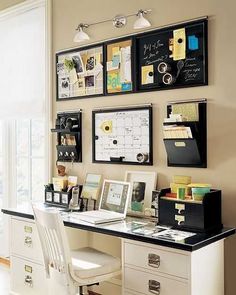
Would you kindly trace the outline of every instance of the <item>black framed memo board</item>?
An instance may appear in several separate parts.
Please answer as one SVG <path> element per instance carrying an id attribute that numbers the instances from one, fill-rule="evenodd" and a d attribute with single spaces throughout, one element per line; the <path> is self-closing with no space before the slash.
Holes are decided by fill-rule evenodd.
<path id="1" fill-rule="evenodd" d="M 137 63 L 137 91 L 159 90 L 194 86 L 207 85 L 208 81 L 207 56 L 207 18 L 195 21 L 181 24 L 156 30 L 148 33 L 145 33 L 136 37 Z"/>
<path id="2" fill-rule="evenodd" d="M 152 135 L 152 105 L 144 105 L 146 106 L 130 107 L 113 109 L 95 110 L 92 113 L 93 135 L 93 163 L 100 163 L 125 164 L 144 165 L 153 165 L 153 155 L 152 146 L 153 142 Z"/>
<path id="3" fill-rule="evenodd" d="M 134 53 L 133 49 L 134 45 L 134 38 L 130 37 L 107 42 L 105 46 L 106 58 L 106 94 L 114 94 L 132 92 L 134 89 L 133 69 L 134 69 Z"/>
<path id="4" fill-rule="evenodd" d="M 57 100 L 65 100 L 69 99 L 103 95 L 104 93 L 104 72 L 103 68 L 104 54 L 104 48 L 103 44 L 99 45 L 89 46 L 62 52 L 56 54 L 56 76 Z"/>

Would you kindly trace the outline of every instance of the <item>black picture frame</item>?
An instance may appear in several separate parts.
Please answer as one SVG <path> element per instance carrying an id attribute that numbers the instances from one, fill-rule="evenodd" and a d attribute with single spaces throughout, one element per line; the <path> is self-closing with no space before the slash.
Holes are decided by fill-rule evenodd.
<path id="1" fill-rule="evenodd" d="M 104 43 L 97 43 L 97 44 L 86 46 L 81 47 L 63 51 L 56 53 L 56 101 L 64 101 L 76 99 L 80 99 L 87 98 L 103 96 L 105 95 L 105 74 L 104 67 L 105 63 L 104 54 Z M 61 84 L 59 80 L 61 79 L 59 74 L 59 63 L 63 56 L 70 56 L 73 54 L 80 56 L 80 53 L 86 51 L 96 50 L 98 48 L 102 49 L 101 50 L 102 60 L 101 62 L 102 68 L 100 66 L 101 76 L 102 81 L 101 84 L 102 90 L 98 93 L 86 93 L 79 95 L 73 95 L 66 97 L 61 97 L 59 89 L 59 85 Z M 86 89 L 86 77 L 87 77 L 88 84 L 89 82 L 88 77 L 94 77 L 90 82 L 94 84 L 95 84 L 95 69 L 93 73 L 91 70 L 91 75 L 84 75 L 84 85 Z M 77 65 L 79 71 L 80 66 L 79 63 L 81 63 L 82 58 L 78 59 L 77 57 L 78 62 Z M 76 73 L 78 79 L 79 75 L 80 74 Z M 96 61 L 95 57 L 93 62 L 97 62 Z M 75 66 L 75 61 L 74 63 L 74 68 Z M 66 74 L 69 76 L 69 73 Z M 86 73 L 88 73 L 87 71 L 86 69 Z M 62 74 L 61 76 L 64 77 Z M 85 67 L 84 64 L 83 67 Z M 84 90 L 87 91 L 87 89 Z M 91 55 L 92 57 L 92 52 Z"/>
<path id="2" fill-rule="evenodd" d="M 150 104 L 151 105 L 136 106 L 124 107 L 112 108 L 93 110 L 92 113 L 92 162 L 95 163 L 113 164 L 132 165 L 136 165 L 149 166 L 153 165 L 153 116 L 152 105 Z M 148 161 L 141 162 L 131 161 L 124 161 L 122 157 L 122 155 L 119 157 L 110 157 L 110 160 L 101 160 L 97 159 L 96 154 L 96 141 L 97 137 L 96 132 L 96 115 L 98 114 L 105 113 L 128 112 L 137 111 L 139 110 L 147 110 L 148 112 L 149 124 L 149 130 L 148 134 L 149 140 L 149 144 Z"/>
<path id="3" fill-rule="evenodd" d="M 136 45 L 135 36 L 127 36 L 129 37 L 124 37 L 105 42 L 104 45 L 105 67 L 104 65 L 105 79 L 105 95 L 109 96 L 112 95 L 126 94 L 133 93 L 136 91 L 136 87 L 135 68 L 135 63 L 136 51 L 135 49 Z M 109 92 L 108 87 L 108 72 L 110 71 L 107 71 L 108 66 L 108 62 L 110 62 L 110 60 L 108 57 L 110 48 L 113 44 L 115 48 L 116 47 L 124 48 L 125 44 L 127 45 L 128 42 L 130 42 L 130 55 L 131 53 L 130 59 L 131 67 L 130 71 L 131 77 L 131 81 L 132 89 L 128 90 Z M 117 71 L 121 72 L 120 71 L 120 64 Z"/>

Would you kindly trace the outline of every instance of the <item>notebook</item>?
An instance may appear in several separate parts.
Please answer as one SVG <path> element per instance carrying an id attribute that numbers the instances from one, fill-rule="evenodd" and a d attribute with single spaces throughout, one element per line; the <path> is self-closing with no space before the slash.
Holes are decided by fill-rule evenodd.
<path id="1" fill-rule="evenodd" d="M 122 220 L 126 218 L 127 211 L 130 195 L 130 182 L 125 182 L 109 180 L 104 180 L 101 196 L 100 198 L 99 209 L 97 210 L 82 212 L 72 213 L 70 217 L 75 217 L 83 221 L 94 224 L 98 224 Z"/>

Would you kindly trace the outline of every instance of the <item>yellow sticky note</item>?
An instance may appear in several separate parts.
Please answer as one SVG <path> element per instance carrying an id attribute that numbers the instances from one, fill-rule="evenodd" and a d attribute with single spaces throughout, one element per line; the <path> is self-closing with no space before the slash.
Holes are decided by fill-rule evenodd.
<path id="1" fill-rule="evenodd" d="M 186 57 L 186 37 L 185 28 L 181 28 L 183 29 L 174 30 L 173 33 L 174 40 L 173 45 L 173 60 L 178 60 L 185 59 Z"/>
<path id="2" fill-rule="evenodd" d="M 121 54 L 120 53 L 120 48 L 118 47 L 113 47 L 112 50 L 112 56 L 117 55 Z"/>
<path id="3" fill-rule="evenodd" d="M 141 70 L 142 74 L 142 78 L 141 83 L 142 85 L 154 83 L 154 74 L 153 65 L 150 65 L 146 66 L 142 66 Z"/>

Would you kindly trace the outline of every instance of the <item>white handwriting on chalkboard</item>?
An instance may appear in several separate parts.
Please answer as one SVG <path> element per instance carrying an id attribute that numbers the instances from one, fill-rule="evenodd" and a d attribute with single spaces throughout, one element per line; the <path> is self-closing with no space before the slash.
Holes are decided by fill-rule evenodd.
<path id="1" fill-rule="evenodd" d="M 183 70 L 184 74 L 184 78 L 186 82 L 189 81 L 195 80 L 199 74 L 200 72 L 200 67 L 196 68 L 192 68 L 186 69 Z"/>
<path id="2" fill-rule="evenodd" d="M 198 63 L 195 57 L 191 58 L 187 58 L 185 64 L 184 68 L 182 72 L 184 73 L 184 78 L 185 82 L 192 81 L 196 80 L 201 73 L 201 68 L 202 67 L 198 66 Z"/>
<path id="3" fill-rule="evenodd" d="M 144 56 L 149 53 L 151 52 L 155 52 L 154 53 L 156 56 L 159 52 L 159 50 L 158 49 L 163 46 L 165 45 L 162 42 L 161 44 L 161 40 L 156 40 L 155 42 L 149 43 L 145 43 L 143 47 L 143 54 Z"/>
<path id="4" fill-rule="evenodd" d="M 157 62 L 161 62 L 167 59 L 168 59 L 169 56 L 167 55 L 169 54 L 163 55 L 153 60 L 152 58 L 157 56 L 153 55 L 150 54 L 143 58 L 144 62 L 145 60 L 145 65 L 149 65 Z"/>

